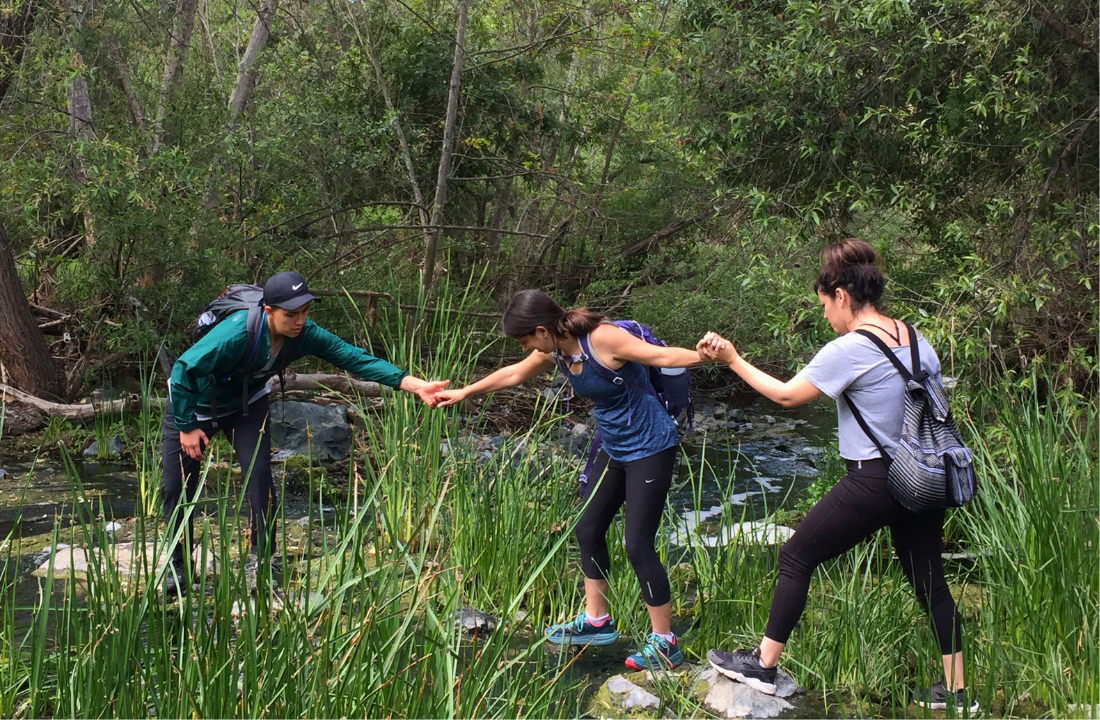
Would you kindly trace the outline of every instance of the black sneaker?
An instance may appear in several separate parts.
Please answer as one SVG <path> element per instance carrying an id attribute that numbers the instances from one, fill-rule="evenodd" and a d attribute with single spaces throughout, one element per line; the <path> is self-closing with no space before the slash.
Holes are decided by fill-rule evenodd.
<path id="1" fill-rule="evenodd" d="M 182 559 L 173 558 L 167 566 L 163 583 L 163 594 L 166 599 L 175 598 L 187 594 L 191 587 L 190 579 L 186 571 L 185 565 Z"/>
<path id="2" fill-rule="evenodd" d="M 980 706 L 976 700 L 969 699 L 966 690 L 951 691 L 947 689 L 945 682 L 942 680 L 934 684 L 931 688 L 919 689 L 914 692 L 913 700 L 920 707 L 935 710 L 946 710 L 950 704 L 958 712 L 967 711 L 972 714 L 978 712 Z"/>
<path id="3" fill-rule="evenodd" d="M 708 650 L 707 659 L 716 670 L 726 676 L 749 686 L 765 694 L 774 695 L 776 690 L 777 667 L 766 668 L 761 665 L 759 647 L 751 650 L 742 649 L 732 652 L 717 650 Z"/>

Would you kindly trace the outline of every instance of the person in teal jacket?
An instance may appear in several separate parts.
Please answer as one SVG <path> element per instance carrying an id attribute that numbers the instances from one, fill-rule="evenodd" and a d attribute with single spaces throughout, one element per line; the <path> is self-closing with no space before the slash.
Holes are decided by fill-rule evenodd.
<path id="1" fill-rule="evenodd" d="M 163 425 L 161 498 L 163 502 L 169 543 L 175 537 L 185 514 L 187 516 L 181 543 L 174 545 L 164 587 L 166 597 L 184 593 L 191 587 L 185 559 L 190 554 L 192 531 L 191 515 L 182 512 L 181 502 L 192 502 L 197 491 L 201 460 L 212 435 L 221 430 L 232 443 L 245 479 L 251 522 L 251 552 L 244 565 L 250 581 L 254 583 L 259 557 L 269 557 L 274 547 L 275 528 L 270 519 L 278 500 L 270 469 L 271 442 L 267 431 L 269 379 L 292 361 L 305 356 L 316 356 L 341 369 L 371 381 L 413 393 L 429 404 L 448 381 L 429 382 L 416 377 L 328 332 L 308 318 L 310 304 L 314 299 L 302 277 L 292 271 L 274 274 L 264 285 L 263 312 L 253 369 L 239 378 L 232 373 L 241 365 L 248 349 L 247 310 L 240 310 L 221 320 L 175 362 L 169 383 L 169 402 L 165 407 Z"/>

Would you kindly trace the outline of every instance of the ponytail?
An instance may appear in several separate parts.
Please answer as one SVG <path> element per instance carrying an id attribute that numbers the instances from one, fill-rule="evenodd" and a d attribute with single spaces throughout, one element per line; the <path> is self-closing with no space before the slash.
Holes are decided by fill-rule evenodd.
<path id="1" fill-rule="evenodd" d="M 545 327 L 556 339 L 568 334 L 574 337 L 580 337 L 588 334 L 606 318 L 599 314 L 583 308 L 566 311 L 555 301 L 542 291 L 534 290 L 524 290 L 517 293 L 510 302 L 504 313 L 502 324 L 505 334 L 515 340 L 533 333 L 537 327 Z"/>

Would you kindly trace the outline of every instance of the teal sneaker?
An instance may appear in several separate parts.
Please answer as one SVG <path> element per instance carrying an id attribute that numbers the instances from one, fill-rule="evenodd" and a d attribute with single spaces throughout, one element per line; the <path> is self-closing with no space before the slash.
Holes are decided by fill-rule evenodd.
<path id="1" fill-rule="evenodd" d="M 676 643 L 670 643 L 658 634 L 652 632 L 647 638 L 645 645 L 637 652 L 628 657 L 625 661 L 625 665 L 632 670 L 664 670 L 676 667 L 683 663 L 683 655 Z"/>
<path id="2" fill-rule="evenodd" d="M 552 625 L 546 628 L 544 635 L 547 641 L 559 645 L 595 645 L 600 646 L 612 644 L 619 637 L 614 620 L 610 619 L 602 625 L 597 627 L 587 622 L 586 613 L 582 612 L 578 617 L 569 622 Z"/>

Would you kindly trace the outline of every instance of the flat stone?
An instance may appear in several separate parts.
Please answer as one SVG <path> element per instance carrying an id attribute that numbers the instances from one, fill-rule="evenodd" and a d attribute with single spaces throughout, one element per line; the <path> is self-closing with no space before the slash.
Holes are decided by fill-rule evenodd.
<path id="1" fill-rule="evenodd" d="M 109 547 L 109 561 L 123 577 L 133 577 L 143 572 L 143 564 L 148 564 L 149 573 L 156 571 L 156 563 L 160 560 L 154 554 L 154 543 L 146 543 L 143 549 L 131 542 L 114 544 Z M 104 562 L 102 550 L 95 548 L 89 549 L 77 547 L 59 546 L 53 555 L 54 577 L 62 578 L 67 577 L 72 573 L 87 574 L 92 564 L 102 567 Z M 218 563 L 214 553 L 208 551 L 203 572 L 209 576 L 218 572 Z M 35 575 L 44 576 L 49 570 L 51 548 L 45 548 L 47 556 L 35 571 Z M 202 560 L 201 547 L 195 546 L 192 555 L 193 567 L 198 568 Z"/>
<path id="2" fill-rule="evenodd" d="M 798 684 L 791 675 L 781 668 L 777 670 L 776 689 L 775 696 L 781 698 L 788 698 L 805 692 L 805 689 Z M 698 679 L 712 685 L 717 677 L 727 679 L 714 668 L 708 665 L 705 670 L 699 674 Z"/>
<path id="3" fill-rule="evenodd" d="M 641 687 L 631 682 L 621 675 L 617 675 L 608 680 L 606 686 L 612 698 L 623 710 L 628 711 L 636 709 L 655 710 L 659 708 L 660 704 L 659 698 Z"/>
<path id="4" fill-rule="evenodd" d="M 699 679 L 708 683 L 710 687 L 704 700 L 704 706 L 719 717 L 732 718 L 773 718 L 795 707 L 778 695 L 778 677 L 777 681 L 777 694 L 773 696 L 758 691 L 746 685 L 732 680 L 711 668 L 700 674 Z"/>

